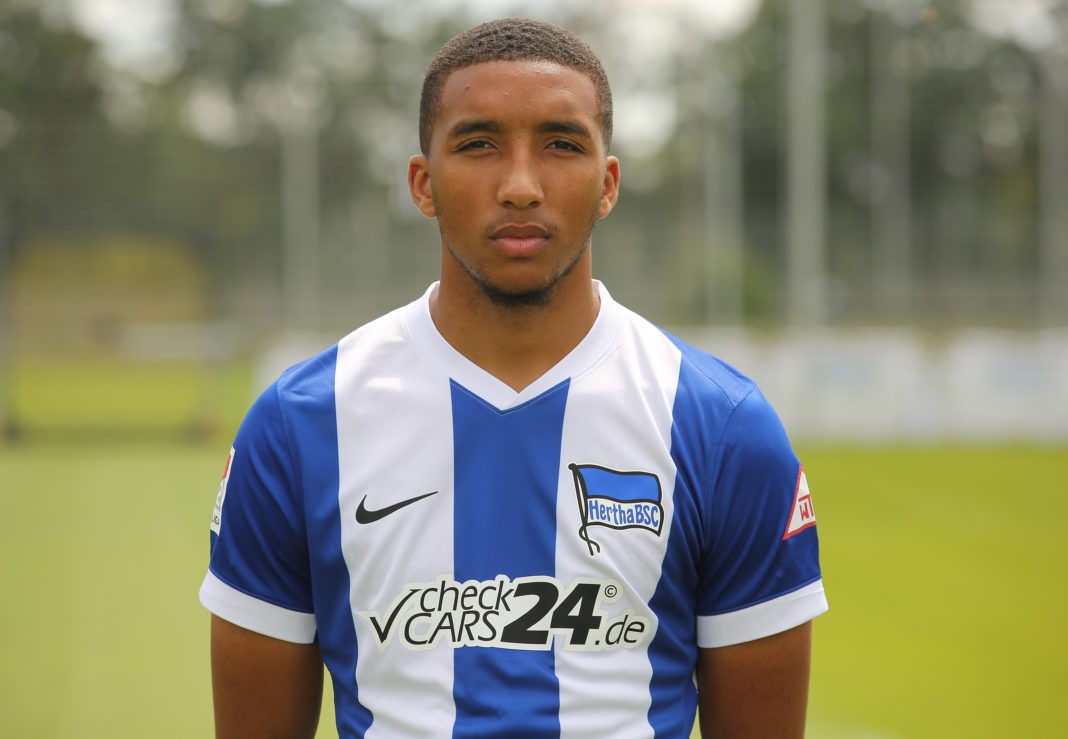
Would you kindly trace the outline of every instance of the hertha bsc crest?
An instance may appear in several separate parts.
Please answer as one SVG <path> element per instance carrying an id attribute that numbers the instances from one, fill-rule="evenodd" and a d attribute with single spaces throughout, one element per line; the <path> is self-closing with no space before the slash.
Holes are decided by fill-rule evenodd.
<path id="1" fill-rule="evenodd" d="M 583 465 L 571 464 L 582 523 L 579 530 L 579 537 L 587 543 L 591 556 L 600 551 L 600 544 L 589 537 L 588 528 L 592 526 L 602 526 L 615 529 L 641 528 L 660 536 L 663 524 L 662 490 L 658 477 L 652 473 L 633 471 L 619 471 L 595 465 Z"/>

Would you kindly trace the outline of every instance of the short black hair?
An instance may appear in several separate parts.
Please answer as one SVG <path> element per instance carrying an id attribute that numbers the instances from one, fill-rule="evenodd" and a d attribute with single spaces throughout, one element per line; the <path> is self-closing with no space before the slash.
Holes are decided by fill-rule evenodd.
<path id="1" fill-rule="evenodd" d="M 445 81 L 452 72 L 481 63 L 499 61 L 548 61 L 573 69 L 586 75 L 594 84 L 598 98 L 598 110 L 605 147 L 610 148 L 612 136 L 612 97 L 606 73 L 599 59 L 585 42 L 569 31 L 545 22 L 523 18 L 510 18 L 491 21 L 476 26 L 449 40 L 431 60 L 423 81 L 420 103 L 419 138 L 421 152 L 428 155 L 433 126 L 435 122 Z"/>

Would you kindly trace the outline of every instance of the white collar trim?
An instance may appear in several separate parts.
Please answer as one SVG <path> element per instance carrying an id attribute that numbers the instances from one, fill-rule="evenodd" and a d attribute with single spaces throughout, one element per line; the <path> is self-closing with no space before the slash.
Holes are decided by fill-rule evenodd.
<path id="1" fill-rule="evenodd" d="M 431 285 L 422 297 L 408 305 L 403 311 L 404 324 L 416 350 L 434 369 L 500 410 L 506 410 L 523 404 L 539 396 L 568 379 L 578 376 L 599 362 L 614 343 L 622 320 L 622 308 L 612 298 L 603 284 L 595 280 L 594 284 L 600 297 L 600 305 L 597 317 L 591 329 L 575 348 L 544 374 L 518 393 L 509 386 L 468 359 L 447 342 L 437 329 L 430 314 L 429 301 L 437 283 Z"/>

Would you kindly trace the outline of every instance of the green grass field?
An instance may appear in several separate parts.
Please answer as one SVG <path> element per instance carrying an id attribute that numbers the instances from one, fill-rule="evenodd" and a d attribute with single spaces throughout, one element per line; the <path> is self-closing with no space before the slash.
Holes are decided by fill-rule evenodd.
<path id="1" fill-rule="evenodd" d="M 1064 615 L 1068 606 L 1068 548 L 1063 532 L 1068 516 L 1068 448 L 988 447 L 962 448 L 801 448 L 820 522 L 825 581 L 832 610 L 816 623 L 809 737 L 817 738 L 1063 737 L 1060 701 L 1068 681 L 1068 645 Z M 204 446 L 176 443 L 14 444 L 0 447 L 0 561 L 4 562 L 3 657 L 0 663 L 1 734 L 21 738 L 210 737 L 211 721 L 206 615 L 195 597 L 207 561 L 208 519 L 229 441 Z M 326 712 L 321 736 L 333 736 L 332 715 Z"/>

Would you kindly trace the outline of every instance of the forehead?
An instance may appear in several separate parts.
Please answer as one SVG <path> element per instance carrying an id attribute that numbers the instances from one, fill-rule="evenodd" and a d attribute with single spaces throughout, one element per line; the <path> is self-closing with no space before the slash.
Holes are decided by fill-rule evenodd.
<path id="1" fill-rule="evenodd" d="M 477 118 L 497 121 L 527 119 L 540 122 L 557 118 L 584 119 L 593 124 L 599 121 L 598 95 L 593 81 L 582 72 L 553 62 L 540 60 L 484 62 L 459 69 L 450 74 L 443 85 L 435 127 L 447 131 L 460 119 Z"/>

